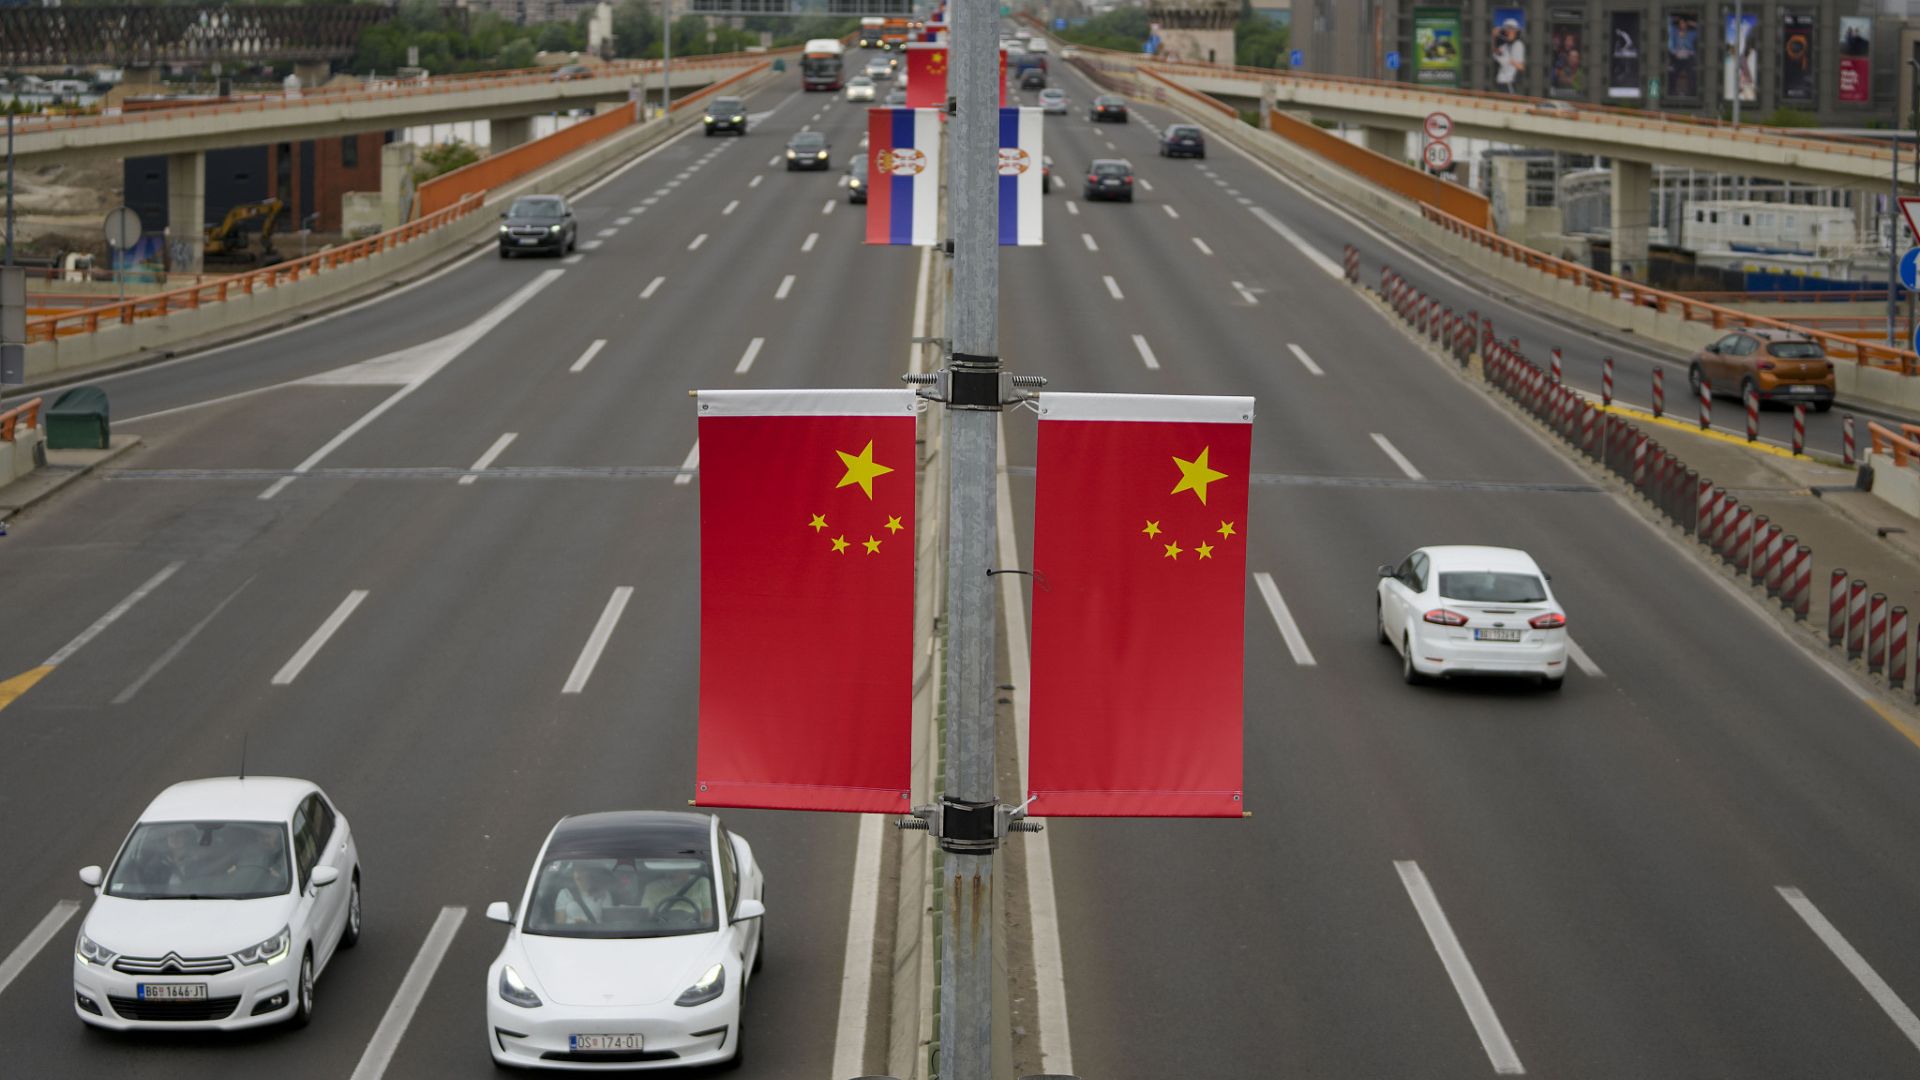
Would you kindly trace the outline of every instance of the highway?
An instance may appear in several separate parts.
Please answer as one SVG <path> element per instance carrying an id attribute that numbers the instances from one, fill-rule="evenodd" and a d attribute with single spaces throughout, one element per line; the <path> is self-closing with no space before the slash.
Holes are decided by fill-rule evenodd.
<path id="1" fill-rule="evenodd" d="M 1034 933 L 1063 957 L 1073 1071 L 1090 1080 L 1210 1076 L 1907 1077 L 1920 1070 L 1920 967 L 1917 749 L 1850 690 L 1550 448 L 1433 359 L 1323 265 L 1357 229 L 1331 208 L 1221 145 L 1201 163 L 1154 156 L 1166 109 L 1140 106 L 1128 125 L 1089 125 L 1086 83 L 1064 76 L 1075 110 L 1045 124 L 1059 188 L 1047 199 L 1047 246 L 1002 255 L 1001 353 L 1055 389 L 1257 396 L 1247 613 L 1246 821 L 1050 821 L 1046 835 L 1061 920 Z M 905 363 L 919 252 L 869 248 L 833 172 L 787 174 L 776 156 L 802 124 L 829 133 L 837 167 L 858 146 L 865 110 L 797 90 L 796 76 L 754 95 L 749 137 L 676 140 L 577 200 L 584 249 L 576 259 L 499 261 L 489 249 L 432 281 L 267 339 L 109 380 L 117 415 L 150 445 L 13 525 L 0 575 L 14 618 L 0 641 L 0 679 L 61 657 L 55 671 L 0 712 L 13 752 L 0 757 L 0 962 L 60 903 L 86 899 L 74 871 L 109 858 L 140 808 L 166 783 L 245 767 L 319 781 L 354 824 L 365 869 L 366 938 L 323 974 L 310 1029 L 217 1038 L 106 1037 L 72 1016 L 68 922 L 0 988 L 6 1076 L 441 1078 L 486 1070 L 481 983 L 503 932 L 480 916 L 488 901 L 517 897 L 542 836 L 566 812 L 680 805 L 691 791 L 698 657 L 697 482 L 689 387 L 894 386 Z M 1373 633 L 1374 568 L 1426 543 L 1527 547 L 1552 573 L 1584 661 L 1561 695 L 1490 685 L 1408 687 Z M 829 1076 L 857 822 L 847 816 L 725 812 L 766 866 L 769 957 L 748 1001 L 746 1077 Z M 1034 422 L 1019 410 L 1004 419 L 1018 565 L 1029 566 Z M 451 946 L 395 1040 L 379 1034 L 431 927 L 458 919 Z M 1140 178 L 1134 204 L 1083 203 L 1076 171 L 1099 156 L 1130 157 Z M 583 648 L 615 589 L 634 597 L 582 682 Z M 1373 278 L 1390 247 L 1361 237 Z"/>

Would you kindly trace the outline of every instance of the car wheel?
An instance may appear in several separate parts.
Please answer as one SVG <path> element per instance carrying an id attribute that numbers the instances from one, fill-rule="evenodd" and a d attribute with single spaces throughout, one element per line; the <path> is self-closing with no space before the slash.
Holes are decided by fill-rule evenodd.
<path id="1" fill-rule="evenodd" d="M 1818 401 L 1813 404 L 1814 410 L 1819 413 L 1824 413 L 1829 411 L 1834 404 L 1832 400 L 1826 400 L 1824 401 Z"/>
<path id="2" fill-rule="evenodd" d="M 304 1028 L 311 1022 L 313 1008 L 313 969 L 311 949 L 303 951 L 295 989 L 295 1000 L 294 1009 L 287 1022 L 291 1028 Z"/>
<path id="3" fill-rule="evenodd" d="M 1402 647 L 1403 657 L 1403 681 L 1408 685 L 1420 685 L 1426 681 L 1424 675 L 1418 671 L 1413 662 L 1413 650 L 1411 646 L 1410 637 L 1403 637 Z"/>
<path id="4" fill-rule="evenodd" d="M 1195 155 L 1196 159 L 1200 160 L 1204 160 L 1206 157 L 1205 151 L 1201 151 Z"/>
<path id="5" fill-rule="evenodd" d="M 1133 200 L 1133 196 L 1130 191 L 1123 196 L 1122 200 L 1131 203 Z"/>
<path id="6" fill-rule="evenodd" d="M 350 949 L 358 943 L 361 934 L 362 914 L 360 876 L 357 868 L 352 874 L 345 921 L 339 943 L 340 949 Z"/>
<path id="7" fill-rule="evenodd" d="M 1383 608 L 1377 600 L 1376 605 L 1376 628 L 1377 642 L 1382 645 L 1391 645 L 1391 640 L 1384 625 Z"/>
<path id="8" fill-rule="evenodd" d="M 1688 380 L 1692 398 L 1698 399 L 1702 380 L 1702 373 L 1698 365 L 1689 365 Z"/>
<path id="9" fill-rule="evenodd" d="M 1563 675 L 1559 677 L 1546 677 L 1542 679 L 1542 689 L 1549 692 L 1558 692 L 1563 689 L 1567 678 Z"/>
<path id="10" fill-rule="evenodd" d="M 506 248 L 502 248 L 499 252 L 500 258 L 505 259 L 510 259 L 512 256 L 512 252 Z"/>

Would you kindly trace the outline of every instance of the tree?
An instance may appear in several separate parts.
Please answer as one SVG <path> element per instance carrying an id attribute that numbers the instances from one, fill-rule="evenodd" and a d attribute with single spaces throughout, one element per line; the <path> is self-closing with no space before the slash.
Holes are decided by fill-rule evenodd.
<path id="1" fill-rule="evenodd" d="M 425 147 L 417 156 L 413 172 L 417 184 L 481 160 L 480 155 L 473 146 L 458 140 Z"/>

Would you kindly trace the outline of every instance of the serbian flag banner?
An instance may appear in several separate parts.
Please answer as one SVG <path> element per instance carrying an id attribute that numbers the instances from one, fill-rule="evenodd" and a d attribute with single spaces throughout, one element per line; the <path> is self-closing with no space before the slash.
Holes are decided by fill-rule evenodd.
<path id="1" fill-rule="evenodd" d="M 1242 814 L 1243 628 L 1252 398 L 1045 393 L 1041 394 L 1034 521 L 1029 811 L 1034 816 L 1238 817 Z"/>
<path id="2" fill-rule="evenodd" d="M 895 813 L 909 809 L 915 543 L 916 401 L 912 389 L 895 390 L 702 390 L 697 393 L 700 496 L 701 618 L 696 803 L 705 806 Z"/>
<path id="3" fill-rule="evenodd" d="M 1043 111 L 1037 108 L 1004 108 L 1000 110 L 999 189 L 999 244 L 1028 246 L 1043 244 L 1042 224 Z"/>
<path id="4" fill-rule="evenodd" d="M 930 107 L 944 110 L 948 92 L 948 54 L 946 45 L 923 42 L 911 42 L 906 45 L 906 105 L 910 108 Z"/>
<path id="5" fill-rule="evenodd" d="M 877 108 L 868 110 L 869 159 L 866 243 L 929 246 L 937 241 L 937 208 L 941 181 L 940 158 L 940 111 L 935 109 L 897 109 Z"/>

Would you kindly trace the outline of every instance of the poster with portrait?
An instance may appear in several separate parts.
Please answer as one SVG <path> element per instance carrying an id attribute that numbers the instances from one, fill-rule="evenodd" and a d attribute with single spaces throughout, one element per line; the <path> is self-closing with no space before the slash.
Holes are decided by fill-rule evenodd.
<path id="1" fill-rule="evenodd" d="M 1782 50 L 1780 76 L 1780 93 L 1782 101 L 1799 104 L 1811 104 L 1815 98 L 1813 35 L 1813 18 L 1811 14 L 1788 12 L 1782 14 Z"/>
<path id="2" fill-rule="evenodd" d="M 1525 39 L 1526 19 L 1525 9 L 1517 7 L 1497 7 L 1492 10 L 1491 22 L 1493 29 L 1489 52 L 1492 68 L 1492 83 L 1495 90 L 1508 93 L 1523 93 L 1526 89 L 1527 52 Z"/>
<path id="3" fill-rule="evenodd" d="M 1416 8 L 1414 14 L 1415 82 L 1422 85 L 1453 88 L 1460 86 L 1461 56 L 1461 21 L 1458 9 L 1446 8 Z"/>
<path id="4" fill-rule="evenodd" d="M 1838 100 L 1844 103 L 1865 103 L 1871 100 L 1871 83 L 1872 23 L 1870 17 L 1842 16 L 1839 20 L 1840 42 Z"/>
<path id="5" fill-rule="evenodd" d="M 1548 74 L 1548 95 L 1557 98 L 1582 98 L 1586 96 L 1585 73 L 1584 14 L 1576 9 L 1555 9 L 1551 14 L 1549 30 L 1550 62 Z"/>
<path id="6" fill-rule="evenodd" d="M 1642 16 L 1637 12 L 1616 11 L 1609 14 L 1608 79 L 1607 96 L 1612 99 L 1639 99 L 1642 95 L 1641 77 L 1642 67 Z"/>
<path id="7" fill-rule="evenodd" d="M 1700 13 L 1696 11 L 1671 11 L 1667 17 L 1665 50 L 1666 58 L 1666 78 L 1662 96 L 1676 101 L 1694 101 L 1700 98 L 1700 47 L 1702 43 Z"/>
<path id="8" fill-rule="evenodd" d="M 1721 90 L 1722 101 L 1734 101 L 1736 92 L 1742 104 L 1758 101 L 1758 66 L 1757 33 L 1758 15 L 1749 13 L 1737 16 L 1729 11 L 1724 18 Z"/>

